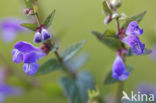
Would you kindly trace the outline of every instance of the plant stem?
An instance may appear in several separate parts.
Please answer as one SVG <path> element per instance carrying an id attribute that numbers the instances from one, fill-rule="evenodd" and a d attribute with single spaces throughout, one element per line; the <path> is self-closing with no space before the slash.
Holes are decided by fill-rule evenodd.
<path id="1" fill-rule="evenodd" d="M 116 97 L 118 97 L 116 99 L 116 103 L 121 103 L 122 93 L 122 92 L 124 88 L 124 82 L 119 82 L 118 85 L 118 89 Z"/>
<path id="2" fill-rule="evenodd" d="M 64 64 L 63 60 L 57 51 L 54 52 L 54 53 L 56 56 L 61 65 L 63 66 L 64 70 L 68 73 L 74 78 L 76 77 L 76 73 L 74 72 Z"/>
<path id="3" fill-rule="evenodd" d="M 115 21 L 117 29 L 117 33 L 119 36 L 120 30 L 120 24 L 118 18 L 116 18 Z"/>
<path id="4" fill-rule="evenodd" d="M 59 54 L 57 50 L 55 51 L 54 52 L 54 53 L 57 58 L 59 62 L 67 73 L 70 74 L 74 79 L 76 77 L 76 73 L 71 70 L 73 69 L 71 69 L 65 65 L 65 64 L 62 58 Z M 41 20 L 39 16 L 37 12 L 35 15 L 37 19 L 39 25 L 43 24 L 41 22 Z M 49 39 L 46 44 L 51 47 L 53 47 L 53 45 Z M 32 2 L 32 4 L 33 4 L 33 3 Z"/>
<path id="5" fill-rule="evenodd" d="M 116 103 L 121 103 L 122 92 L 124 88 L 124 82 L 122 81 L 121 80 L 118 84 L 118 89 L 116 97 Z M 120 33 L 120 23 L 117 17 L 115 20 L 115 21 L 117 29 L 117 34 L 119 37 Z M 122 47 L 124 50 L 125 46 L 121 41 Z M 124 60 L 126 60 L 124 58 L 126 57 L 122 58 L 124 57 L 121 58 Z M 122 54 L 120 55 L 122 56 Z"/>
<path id="6" fill-rule="evenodd" d="M 41 19 L 39 17 L 38 13 L 35 14 L 39 25 L 41 25 Z"/>

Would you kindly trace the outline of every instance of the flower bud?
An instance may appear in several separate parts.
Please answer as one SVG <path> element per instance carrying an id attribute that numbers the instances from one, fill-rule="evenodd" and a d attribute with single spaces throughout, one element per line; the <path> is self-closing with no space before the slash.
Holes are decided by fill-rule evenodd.
<path id="1" fill-rule="evenodd" d="M 42 37 L 41 33 L 37 31 L 35 34 L 34 39 L 35 44 L 36 43 L 40 43 L 42 41 Z"/>
<path id="2" fill-rule="evenodd" d="M 112 18 L 114 19 L 119 17 L 119 14 L 117 13 L 113 13 Z"/>
<path id="3" fill-rule="evenodd" d="M 122 2 L 122 0 L 110 0 L 110 2 L 113 7 L 118 8 L 121 6 Z"/>
<path id="4" fill-rule="evenodd" d="M 42 29 L 41 34 L 42 34 L 42 38 L 43 40 L 47 40 L 51 37 L 47 30 L 46 29 Z"/>
<path id="5" fill-rule="evenodd" d="M 34 15 L 34 10 L 30 8 L 26 8 L 25 10 L 24 8 L 24 14 L 28 16 Z"/>
<path id="6" fill-rule="evenodd" d="M 108 15 L 104 20 L 104 24 L 109 24 L 112 20 L 112 15 Z"/>

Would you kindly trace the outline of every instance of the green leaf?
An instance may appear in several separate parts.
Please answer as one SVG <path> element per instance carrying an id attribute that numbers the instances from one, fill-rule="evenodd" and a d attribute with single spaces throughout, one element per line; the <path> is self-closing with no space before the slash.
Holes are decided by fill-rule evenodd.
<path id="1" fill-rule="evenodd" d="M 37 6 L 33 6 L 34 14 L 36 14 L 38 10 L 38 7 Z"/>
<path id="2" fill-rule="evenodd" d="M 104 81 L 104 84 L 114 84 L 112 83 L 121 82 L 118 80 L 113 78 L 112 75 L 112 70 L 110 71 L 109 72 Z M 127 71 L 132 72 L 133 68 L 134 67 L 128 66 L 126 66 Z"/>
<path id="3" fill-rule="evenodd" d="M 114 50 L 118 49 L 122 47 L 121 44 L 121 42 L 119 38 L 116 34 L 115 31 L 107 30 L 102 34 L 95 31 L 92 31 L 93 34 L 104 44 Z"/>
<path id="4" fill-rule="evenodd" d="M 28 29 L 36 32 L 37 26 L 36 24 L 27 23 L 24 23 L 20 25 Z"/>
<path id="5" fill-rule="evenodd" d="M 66 61 L 70 59 L 83 47 L 86 42 L 84 39 L 83 41 L 76 43 L 67 48 L 61 55 L 64 61 Z"/>
<path id="6" fill-rule="evenodd" d="M 83 72 L 81 73 L 80 73 L 76 79 L 73 79 L 69 77 L 64 77 L 60 79 L 60 84 L 63 90 L 69 101 L 69 103 L 87 103 L 88 99 L 88 90 L 93 90 L 94 88 L 94 80 L 92 76 L 89 72 Z"/>
<path id="7" fill-rule="evenodd" d="M 142 20 L 146 13 L 146 11 L 145 11 L 141 13 L 133 16 L 127 19 L 122 25 L 122 27 L 127 28 L 130 22 L 133 21 L 137 21 L 138 23 Z"/>
<path id="8" fill-rule="evenodd" d="M 84 65 L 85 65 L 85 64 L 88 60 L 88 55 L 86 54 L 82 54 L 78 56 L 73 58 L 65 63 L 67 64 L 65 65 L 70 66 L 70 69 L 71 67 L 73 71 L 77 71 L 79 69 Z"/>
<path id="9" fill-rule="evenodd" d="M 145 48 L 142 55 L 148 55 L 152 53 L 152 50 Z M 137 54 L 131 51 L 131 49 L 129 49 L 128 52 L 127 56 L 139 56 Z"/>
<path id="10" fill-rule="evenodd" d="M 45 20 L 44 22 L 44 26 L 47 28 L 51 25 L 54 18 L 55 12 L 57 10 L 53 10 L 48 16 Z"/>
<path id="11" fill-rule="evenodd" d="M 24 0 L 25 4 L 27 8 L 33 8 L 31 1 L 32 0 Z"/>
<path id="12" fill-rule="evenodd" d="M 108 4 L 108 0 L 107 2 L 106 0 L 102 2 L 103 10 L 103 11 L 105 14 L 106 15 L 112 14 L 112 12 L 109 8 Z"/>
<path id="13" fill-rule="evenodd" d="M 38 71 L 37 71 L 36 75 L 46 74 L 52 72 L 61 68 L 61 66 L 56 59 L 51 59 L 42 64 Z"/>

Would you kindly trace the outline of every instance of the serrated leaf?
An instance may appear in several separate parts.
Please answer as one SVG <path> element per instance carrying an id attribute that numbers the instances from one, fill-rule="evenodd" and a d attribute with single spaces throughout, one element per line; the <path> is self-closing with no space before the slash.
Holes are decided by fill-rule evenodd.
<path id="1" fill-rule="evenodd" d="M 46 74 L 52 72 L 61 68 L 61 66 L 56 59 L 51 59 L 47 61 L 41 65 L 41 66 L 38 70 L 36 74 L 37 75 Z"/>
<path id="2" fill-rule="evenodd" d="M 95 31 L 92 31 L 93 34 L 104 44 L 114 50 L 118 49 L 122 47 L 121 44 L 121 42 L 119 38 L 114 31 L 108 30 L 107 30 L 102 34 Z"/>
<path id="3" fill-rule="evenodd" d="M 109 8 L 108 3 L 107 1 L 103 1 L 102 3 L 103 11 L 105 15 L 109 15 L 113 13 L 112 12 Z"/>
<path id="4" fill-rule="evenodd" d="M 141 13 L 133 16 L 127 19 L 122 25 L 122 27 L 127 28 L 130 22 L 133 21 L 137 21 L 138 23 L 142 20 L 146 13 L 146 11 L 145 11 Z"/>
<path id="5" fill-rule="evenodd" d="M 66 61 L 70 59 L 83 47 L 86 42 L 84 39 L 83 41 L 76 43 L 68 47 L 61 55 L 64 61 Z"/>
<path id="6" fill-rule="evenodd" d="M 27 23 L 24 23 L 20 25 L 28 29 L 36 32 L 37 26 L 36 24 Z"/>
<path id="7" fill-rule="evenodd" d="M 88 60 L 88 55 L 86 54 L 82 54 L 78 56 L 73 58 L 70 60 L 66 62 L 66 65 L 70 67 L 71 69 L 72 67 L 72 71 L 76 71 L 75 72 L 83 66 L 85 65 L 85 64 Z"/>
<path id="8" fill-rule="evenodd" d="M 142 55 L 148 55 L 152 53 L 152 50 L 145 48 Z M 129 49 L 128 52 L 127 56 L 139 56 L 137 54 L 131 51 L 131 49 Z"/>
<path id="9" fill-rule="evenodd" d="M 25 4 L 27 8 L 32 8 L 33 7 L 31 1 L 32 0 L 24 0 Z"/>
<path id="10" fill-rule="evenodd" d="M 88 99 L 88 90 L 92 89 L 90 90 L 94 89 L 94 82 L 93 78 L 91 74 L 87 72 L 82 72 L 81 75 L 80 73 L 76 79 L 73 79 L 69 77 L 62 77 L 60 80 L 60 84 L 65 93 L 65 94 L 67 97 L 69 101 L 69 103 L 87 103 Z"/>
<path id="11" fill-rule="evenodd" d="M 117 82 L 121 82 L 118 80 L 113 78 L 112 75 L 112 70 L 110 70 L 106 77 L 104 81 L 104 84 L 112 84 Z M 126 66 L 127 71 L 132 72 L 133 68 L 134 67 L 129 66 Z"/>
<path id="12" fill-rule="evenodd" d="M 44 22 L 44 26 L 47 28 L 51 25 L 54 18 L 55 12 L 57 10 L 53 10 L 48 16 L 45 20 Z"/>

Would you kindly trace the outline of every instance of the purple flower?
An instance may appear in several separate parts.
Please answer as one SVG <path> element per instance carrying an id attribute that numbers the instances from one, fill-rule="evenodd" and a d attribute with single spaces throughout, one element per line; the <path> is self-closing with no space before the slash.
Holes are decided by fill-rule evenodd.
<path id="1" fill-rule="evenodd" d="M 42 49 L 36 47 L 31 44 L 26 42 L 21 41 L 17 43 L 16 43 L 14 47 L 16 48 L 12 50 L 13 60 L 13 62 L 17 63 L 24 62 L 23 70 L 28 74 L 26 75 L 34 75 L 36 73 L 40 66 L 37 63 L 38 60 L 46 55 L 45 51 L 44 53 Z"/>
<path id="2" fill-rule="evenodd" d="M 153 96 L 156 97 L 156 85 L 154 85 L 150 83 L 142 83 L 138 85 L 136 89 L 136 91 L 140 92 L 142 94 L 147 94 L 147 95 L 151 94 L 155 95 Z"/>
<path id="3" fill-rule="evenodd" d="M 15 96 L 16 95 L 17 96 L 21 94 L 21 89 L 7 85 L 8 84 L 2 84 L 4 83 L 0 84 L 0 103 L 4 103 L 3 102 L 6 96 Z"/>
<path id="4" fill-rule="evenodd" d="M 156 60 L 156 46 L 154 46 L 152 50 L 151 57 L 153 60 Z"/>
<path id="5" fill-rule="evenodd" d="M 51 36 L 48 32 L 44 27 L 45 26 L 40 25 L 42 26 L 36 30 L 38 31 L 35 33 L 34 40 L 35 43 L 39 43 L 44 41 L 50 39 Z"/>
<path id="6" fill-rule="evenodd" d="M 130 73 L 127 71 L 124 63 L 121 57 L 122 56 L 117 56 L 114 62 L 112 70 L 112 76 L 114 79 L 118 79 L 118 80 L 122 81 L 127 79 Z"/>
<path id="7" fill-rule="evenodd" d="M 136 53 L 138 55 L 144 54 L 143 53 L 145 47 L 145 44 L 141 43 L 140 39 L 139 38 L 139 37 L 131 35 L 132 36 L 129 36 L 125 37 L 122 41 L 131 47 L 132 52 Z"/>
<path id="8" fill-rule="evenodd" d="M 130 46 L 132 51 L 133 52 L 137 54 L 138 55 L 144 54 L 143 53 L 145 47 L 145 43 L 144 45 L 140 40 L 138 36 L 142 34 L 143 34 L 143 29 L 140 29 L 136 21 L 132 21 L 129 25 L 126 31 L 127 36 L 122 39 L 122 43 L 123 42 Z"/>
<path id="9" fill-rule="evenodd" d="M 10 42 L 14 40 L 16 36 L 19 32 L 23 32 L 27 30 L 26 29 L 20 25 L 23 21 L 16 18 L 9 18 L 2 20 L 0 23 L 0 27 L 2 34 L 2 39 L 6 42 Z"/>
<path id="10" fill-rule="evenodd" d="M 143 29 L 140 29 L 137 22 L 136 21 L 132 21 L 129 25 L 126 31 L 126 34 L 129 35 L 133 35 L 137 36 L 143 34 Z"/>

